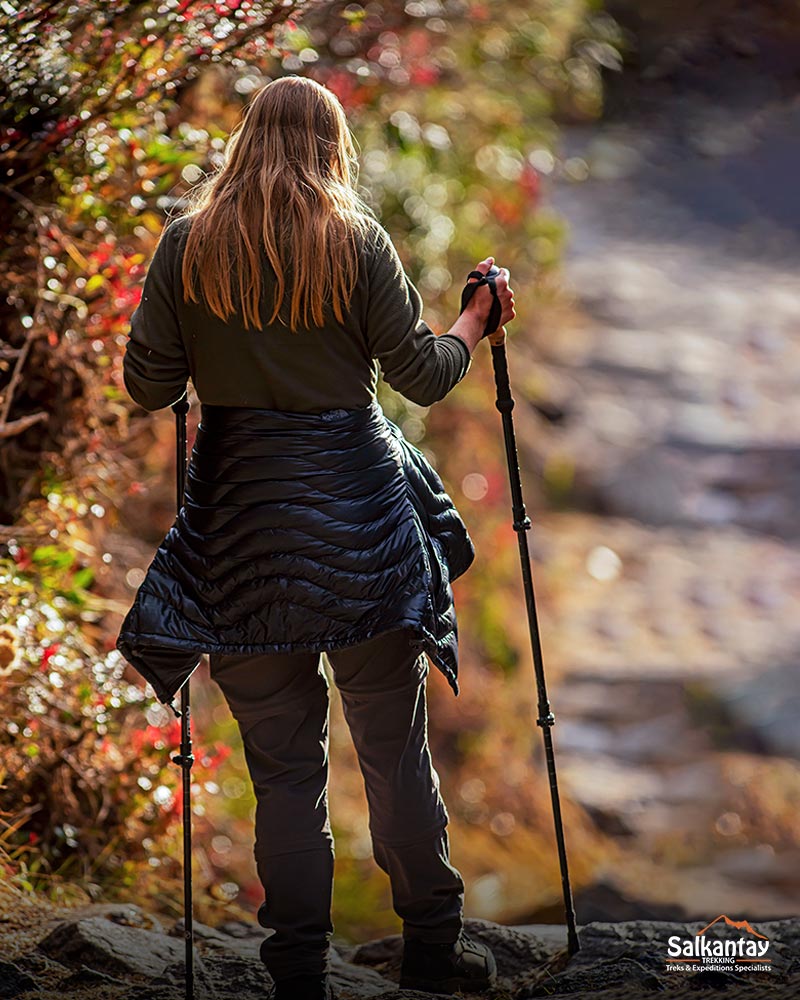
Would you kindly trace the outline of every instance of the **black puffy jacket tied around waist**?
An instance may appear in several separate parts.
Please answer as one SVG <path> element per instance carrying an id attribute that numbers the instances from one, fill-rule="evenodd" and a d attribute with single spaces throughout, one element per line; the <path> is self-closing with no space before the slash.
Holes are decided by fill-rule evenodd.
<path id="1" fill-rule="evenodd" d="M 369 406 L 312 413 L 201 404 L 201 418 L 189 463 L 184 504 L 153 559 L 118 635 L 116 647 L 152 686 L 158 698 L 177 713 L 172 701 L 199 663 L 201 653 L 256 653 L 330 650 L 357 643 L 393 629 L 408 628 L 416 645 L 440 669 L 458 695 L 458 635 L 451 583 L 468 569 L 476 555 L 470 535 L 435 469 L 374 401 Z"/>

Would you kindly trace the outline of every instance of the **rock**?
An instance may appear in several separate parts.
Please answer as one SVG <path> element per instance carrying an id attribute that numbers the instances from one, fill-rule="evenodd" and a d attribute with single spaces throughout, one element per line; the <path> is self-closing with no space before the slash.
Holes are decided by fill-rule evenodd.
<path id="1" fill-rule="evenodd" d="M 634 1000 L 657 993 L 666 998 L 703 996 L 710 989 L 731 990 L 738 1000 L 763 1000 L 767 994 L 749 993 L 758 980 L 724 973 L 675 975 L 664 971 L 668 936 L 693 936 L 705 923 L 659 920 L 600 921 L 579 925 L 581 950 L 570 959 L 565 948 L 566 934 L 562 924 L 505 926 L 483 920 L 466 919 L 466 932 L 491 947 L 497 961 L 499 978 L 496 993 L 506 1000 L 602 996 L 602 1000 Z M 24 999 L 87 1000 L 89 996 L 112 1000 L 184 1000 L 183 945 L 167 934 L 126 927 L 102 917 L 86 917 L 76 921 L 65 921 L 48 936 L 48 949 L 74 970 L 53 990 L 45 988 L 43 980 L 28 974 L 37 959 L 41 968 L 45 948 L 19 960 L 18 966 L 0 962 L 0 997 L 20 996 L 20 986 L 33 994 Z M 201 925 L 195 969 L 195 1000 L 265 1000 L 270 994 L 270 979 L 258 955 L 258 938 L 246 927 L 237 929 L 240 938 Z M 394 935 L 357 946 L 333 948 L 332 975 L 337 1000 L 411 1000 L 437 1000 L 431 994 L 402 992 L 398 986 L 403 938 Z M 775 968 L 768 993 L 770 999 L 797 996 L 800 978 L 795 957 L 800 943 L 800 924 L 796 919 L 755 923 L 755 931 L 769 937 Z M 140 952 L 145 945 L 154 958 L 144 974 Z M 247 941 L 254 949 L 248 958 L 235 949 Z M 721 922 L 719 933 L 729 933 Z"/>
<path id="2" fill-rule="evenodd" d="M 69 919 L 73 921 L 95 917 L 103 917 L 117 924 L 147 930 L 159 932 L 163 930 L 161 922 L 153 915 L 142 910 L 138 905 L 130 903 L 92 903 L 69 910 Z M 60 918 L 52 922 L 54 925 L 61 922 Z"/>
<path id="3" fill-rule="evenodd" d="M 27 991 L 35 989 L 36 983 L 34 979 L 12 962 L 0 961 L 0 997 L 5 998 L 15 997 Z"/>
<path id="4" fill-rule="evenodd" d="M 215 1000 L 218 996 L 217 987 L 219 980 L 214 977 L 201 958 L 195 957 L 193 970 L 194 980 L 193 1000 Z M 152 981 L 151 988 L 155 991 L 170 991 L 170 997 L 174 990 L 182 997 L 185 992 L 185 962 L 181 960 L 166 967 L 159 976 Z M 263 998 L 267 992 L 267 985 L 270 981 L 262 968 L 260 979 L 248 983 L 249 989 L 245 989 L 241 978 L 222 978 L 224 989 L 228 996 L 237 996 L 243 1000 L 248 996 Z M 158 993 L 159 1000 L 164 994 Z"/>
<path id="5" fill-rule="evenodd" d="M 213 952 L 205 952 L 204 965 L 208 978 L 208 982 L 213 985 L 214 995 L 221 997 L 237 997 L 241 1000 L 247 1000 L 251 997 L 266 1000 L 272 981 L 256 950 L 254 954 L 248 958 L 232 952 L 214 948 Z M 183 984 L 183 963 L 166 970 L 163 978 L 168 984 L 180 986 Z"/>
<path id="6" fill-rule="evenodd" d="M 134 991 L 124 995 L 120 1000 L 184 1000 L 185 994 L 183 988 L 172 988 L 168 989 L 159 985 L 158 987 L 144 987 L 138 988 Z"/>
<path id="7" fill-rule="evenodd" d="M 260 939 L 264 937 L 264 931 L 257 924 L 241 920 L 232 920 L 220 924 L 216 929 L 219 933 L 236 938 L 243 938 L 254 937 Z"/>
<path id="8" fill-rule="evenodd" d="M 221 953 L 232 952 L 245 961 L 254 961 L 260 963 L 260 944 L 268 934 L 257 925 L 237 921 L 237 933 L 233 935 L 225 933 L 221 926 L 215 929 L 194 920 L 193 928 L 195 942 L 202 942 L 215 957 Z M 169 932 L 171 936 L 178 937 L 183 941 L 184 927 L 183 919 L 179 918 Z"/>
<path id="9" fill-rule="evenodd" d="M 59 986 L 60 990 L 78 988 L 84 986 L 128 986 L 127 982 L 120 978 L 111 976 L 98 970 L 84 965 L 70 976 L 60 982 Z"/>
<path id="10" fill-rule="evenodd" d="M 503 979 L 512 978 L 529 973 L 531 968 L 547 960 L 553 954 L 554 948 L 552 943 L 548 944 L 535 927 L 523 931 L 518 928 L 504 926 L 485 920 L 466 919 L 465 923 L 466 929 L 471 936 L 490 947 L 495 956 Z"/>
<path id="11" fill-rule="evenodd" d="M 218 928 L 213 928 L 198 921 L 194 920 L 192 926 L 194 941 L 214 942 L 220 943 L 224 945 L 229 943 L 226 935 Z M 170 937 L 184 939 L 184 918 L 179 918 L 168 932 Z M 264 936 L 263 931 L 260 936 Z"/>
<path id="12" fill-rule="evenodd" d="M 668 524 L 676 521 L 676 512 L 680 512 L 684 497 L 691 486 L 690 471 L 673 455 L 648 449 L 628 453 L 624 460 L 616 466 L 597 473 L 595 488 L 598 499 L 609 513 L 640 518 L 651 524 Z"/>
<path id="13" fill-rule="evenodd" d="M 397 981 L 399 977 L 399 959 L 395 969 L 393 968 L 391 977 L 373 969 L 346 961 L 334 950 L 332 954 L 331 970 L 337 997 L 367 998 L 391 996 L 397 989 Z M 383 942 L 376 942 L 377 946 Z"/>
<path id="14" fill-rule="evenodd" d="M 523 998 L 552 997 L 555 993 L 559 995 L 590 995 L 613 986 L 624 984 L 627 989 L 637 988 L 637 992 L 662 991 L 666 985 L 663 979 L 635 960 L 624 958 L 615 962 L 609 961 L 596 963 L 589 968 L 570 971 L 548 976 L 547 981 L 522 994 Z"/>
<path id="15" fill-rule="evenodd" d="M 360 946 L 345 941 L 338 933 L 334 933 L 331 940 L 332 949 L 336 952 L 337 958 L 347 962 L 352 962 L 354 955 Z"/>
<path id="16" fill-rule="evenodd" d="M 151 978 L 161 975 L 167 966 L 183 958 L 183 945 L 159 932 L 150 931 L 119 924 L 106 917 L 95 916 L 82 919 L 62 921 L 38 946 L 45 954 L 69 967 L 98 969 L 108 974 L 124 976 L 130 974 Z"/>
<path id="17" fill-rule="evenodd" d="M 366 965 L 383 971 L 388 970 L 399 973 L 402 951 L 402 935 L 394 935 L 357 946 L 349 959 L 351 963 L 359 965 Z"/>
<path id="18" fill-rule="evenodd" d="M 785 662 L 772 665 L 743 678 L 725 682 L 722 677 L 715 683 L 715 692 L 737 723 L 737 730 L 746 728 L 758 734 L 766 752 L 781 756 L 800 758 L 800 732 L 797 725 L 798 713 L 800 709 L 800 694 L 798 690 L 796 663 Z"/>

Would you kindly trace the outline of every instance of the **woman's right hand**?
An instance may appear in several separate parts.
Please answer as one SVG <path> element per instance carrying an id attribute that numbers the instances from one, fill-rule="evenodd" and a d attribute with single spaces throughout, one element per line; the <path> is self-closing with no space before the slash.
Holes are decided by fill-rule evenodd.
<path id="1" fill-rule="evenodd" d="M 510 272 L 505 268 L 500 268 L 500 273 L 495 280 L 496 288 L 501 307 L 500 321 L 496 330 L 486 337 L 492 345 L 498 345 L 504 342 L 506 334 L 504 325 L 516 316 L 514 305 L 514 293 L 509 284 Z M 483 285 L 475 291 L 465 311 L 473 311 L 481 318 L 481 328 L 484 329 L 489 318 L 493 297 L 488 285 Z M 474 269 L 483 274 L 487 274 L 494 262 L 494 258 L 490 256 L 478 264 Z M 467 281 L 472 284 L 479 279 L 471 278 Z"/>

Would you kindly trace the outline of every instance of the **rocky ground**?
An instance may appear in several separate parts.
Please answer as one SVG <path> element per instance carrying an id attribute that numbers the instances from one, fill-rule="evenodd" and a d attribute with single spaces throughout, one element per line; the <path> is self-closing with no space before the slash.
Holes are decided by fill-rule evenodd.
<path id="1" fill-rule="evenodd" d="M 498 961 L 498 983 L 491 995 L 495 1000 L 525 1000 L 536 997 L 600 997 L 604 1000 L 643 997 L 690 997 L 711 990 L 738 998 L 791 998 L 800 990 L 800 921 L 782 921 L 759 924 L 755 930 L 771 939 L 772 973 L 666 972 L 664 959 L 670 934 L 694 934 L 702 925 L 649 921 L 616 923 L 594 922 L 580 927 L 581 950 L 569 960 L 566 952 L 564 927 L 556 925 L 503 926 L 484 920 L 468 920 L 468 931 L 492 948 Z M 177 1000 L 183 997 L 184 944 L 181 921 L 167 928 L 131 904 L 94 904 L 77 909 L 48 911 L 19 899 L 0 925 L 0 997 L 34 1000 L 57 997 L 67 1000 Z M 266 933 L 256 925 L 235 921 L 213 928 L 195 924 L 195 996 L 200 1000 L 233 997 L 243 1000 L 268 997 L 272 986 L 259 957 L 259 944 Z M 429 995 L 397 988 L 402 939 L 395 935 L 355 947 L 335 942 L 333 977 L 337 1000 L 383 997 L 389 1000 L 423 998 Z"/>

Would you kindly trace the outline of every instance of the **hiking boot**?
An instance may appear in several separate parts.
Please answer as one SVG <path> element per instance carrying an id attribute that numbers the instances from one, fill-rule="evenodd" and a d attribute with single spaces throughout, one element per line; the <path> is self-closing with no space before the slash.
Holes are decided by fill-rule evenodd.
<path id="1" fill-rule="evenodd" d="M 328 974 L 320 975 L 302 975 L 275 982 L 274 1000 L 334 1000 L 330 985 Z"/>
<path id="2" fill-rule="evenodd" d="M 400 988 L 438 994 L 449 994 L 457 991 L 478 992 L 486 989 L 493 984 L 496 978 L 496 962 L 489 948 L 472 940 L 463 930 L 456 942 L 447 944 L 431 943 L 410 939 L 405 940 L 401 971 Z"/>

